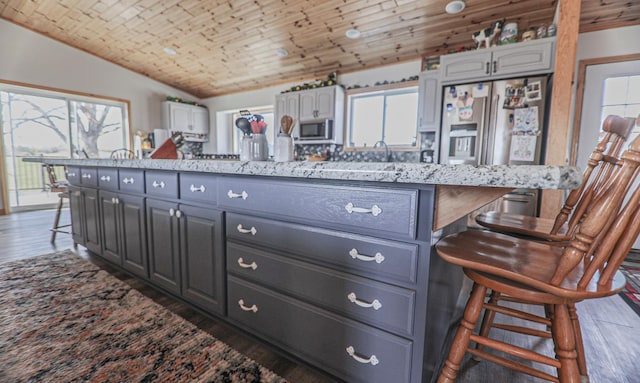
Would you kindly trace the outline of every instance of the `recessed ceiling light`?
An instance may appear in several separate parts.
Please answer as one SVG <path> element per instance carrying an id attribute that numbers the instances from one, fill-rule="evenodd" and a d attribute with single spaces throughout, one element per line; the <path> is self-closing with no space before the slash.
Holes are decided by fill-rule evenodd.
<path id="1" fill-rule="evenodd" d="M 453 0 L 455 1 L 451 1 L 445 6 L 445 11 L 450 14 L 456 14 L 461 12 L 465 9 L 466 5 L 464 1 L 458 0 Z"/>
<path id="2" fill-rule="evenodd" d="M 285 57 L 289 55 L 289 51 L 283 48 L 278 48 L 276 51 L 277 56 L 281 57 Z"/>
<path id="3" fill-rule="evenodd" d="M 356 39 L 360 37 L 361 36 L 361 32 L 359 30 L 355 29 L 350 29 L 345 32 L 346 37 L 352 39 Z"/>
<path id="4" fill-rule="evenodd" d="M 173 49 L 169 47 L 167 47 L 163 48 L 163 50 L 166 54 L 171 55 L 175 55 L 177 54 L 176 50 Z"/>

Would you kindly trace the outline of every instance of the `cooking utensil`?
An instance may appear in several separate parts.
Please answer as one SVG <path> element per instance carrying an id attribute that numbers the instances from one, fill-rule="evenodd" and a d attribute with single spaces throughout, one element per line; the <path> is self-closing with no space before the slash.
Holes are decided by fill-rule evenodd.
<path id="1" fill-rule="evenodd" d="M 236 126 L 242 131 L 244 135 L 251 135 L 252 133 L 252 129 L 251 124 L 248 119 L 244 117 L 239 117 L 235 122 Z"/>
<path id="2" fill-rule="evenodd" d="M 292 117 L 288 115 L 283 115 L 281 119 L 281 132 L 287 135 L 290 135 L 292 131 L 294 125 L 294 121 Z"/>

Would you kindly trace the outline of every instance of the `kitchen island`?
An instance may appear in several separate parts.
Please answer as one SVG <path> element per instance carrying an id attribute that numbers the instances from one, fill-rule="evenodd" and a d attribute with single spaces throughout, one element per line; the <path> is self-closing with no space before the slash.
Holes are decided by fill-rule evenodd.
<path id="1" fill-rule="evenodd" d="M 463 281 L 461 270 L 445 263 L 433 254 L 432 246 L 441 236 L 464 228 L 464 215 L 515 188 L 566 189 L 576 188 L 582 176 L 576 168 L 547 166 L 462 166 L 401 163 L 294 162 L 290 163 L 191 160 L 96 160 L 46 159 L 46 163 L 67 166 L 74 240 L 96 254 L 158 288 L 269 343 L 293 357 L 313 365 L 342 380 L 353 382 L 428 382 L 439 365 L 448 329 L 458 314 L 456 305 Z"/>

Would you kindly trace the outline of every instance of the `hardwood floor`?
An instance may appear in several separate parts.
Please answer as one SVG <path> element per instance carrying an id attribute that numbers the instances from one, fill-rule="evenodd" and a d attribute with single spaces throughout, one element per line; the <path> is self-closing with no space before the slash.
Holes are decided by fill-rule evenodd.
<path id="1" fill-rule="evenodd" d="M 582 302 L 578 306 L 584 337 L 591 383 L 632 383 L 640 381 L 640 318 L 618 295 L 607 298 Z M 335 380 L 304 364 L 291 359 L 221 320 L 206 315 L 111 266 L 80 246 L 74 251 L 106 270 L 173 312 L 192 322 L 200 328 L 280 375 L 292 383 L 316 383 L 335 382 Z M 50 235 L 49 228 L 53 222 L 54 210 L 10 214 L 0 217 L 0 263 L 73 248 L 73 243 L 69 234 L 59 234 L 55 246 L 49 243 Z M 487 362 L 467 361 L 457 382 L 464 383 L 520 383 L 541 382 L 541 380 L 519 374 Z M 519 343 L 548 353 L 552 352 L 549 341 L 541 341 L 497 331 L 495 337 L 510 337 Z M 63 214 L 61 222 L 69 222 L 67 209 Z"/>

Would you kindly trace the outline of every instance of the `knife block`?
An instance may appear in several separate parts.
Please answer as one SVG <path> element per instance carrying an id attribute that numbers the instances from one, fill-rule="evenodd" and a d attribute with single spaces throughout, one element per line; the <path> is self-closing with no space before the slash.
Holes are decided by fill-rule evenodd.
<path id="1" fill-rule="evenodd" d="M 155 159 L 178 159 L 177 147 L 171 137 L 150 154 L 150 158 Z"/>

